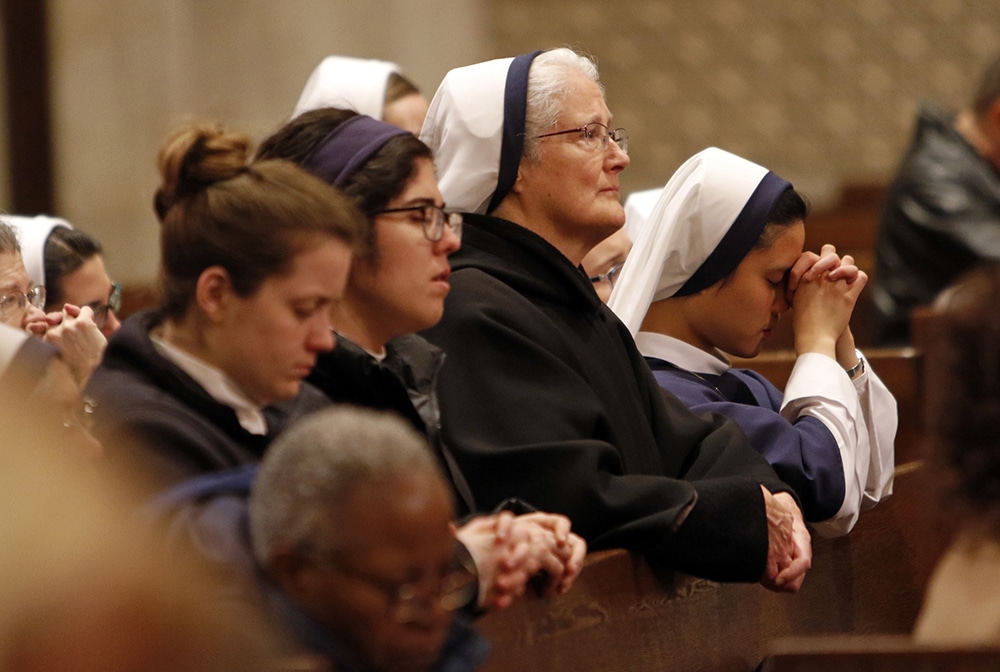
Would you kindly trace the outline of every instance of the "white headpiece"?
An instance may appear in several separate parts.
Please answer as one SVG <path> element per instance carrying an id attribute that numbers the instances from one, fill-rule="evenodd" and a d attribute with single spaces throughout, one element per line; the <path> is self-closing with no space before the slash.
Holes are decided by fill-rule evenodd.
<path id="1" fill-rule="evenodd" d="M 329 56 L 318 65 L 309 78 L 295 107 L 293 118 L 307 111 L 328 107 L 350 109 L 382 121 L 388 77 L 393 73 L 400 73 L 399 65 L 386 61 L 340 56 Z"/>
<path id="2" fill-rule="evenodd" d="M 541 51 L 512 58 L 498 59 L 454 69 L 447 73 L 432 100 L 419 138 L 429 146 L 434 154 L 440 189 L 449 208 L 483 214 L 497 205 L 514 183 L 523 148 L 528 72 L 532 61 Z"/>
<path id="3" fill-rule="evenodd" d="M 635 240 L 641 230 L 645 225 L 647 220 L 663 190 L 661 187 L 630 193 L 624 204 L 625 218 L 625 228 L 630 240 Z"/>
<path id="4" fill-rule="evenodd" d="M 33 284 L 45 285 L 44 262 L 45 246 L 51 231 L 57 227 L 73 228 L 69 222 L 63 219 L 41 215 L 32 217 L 13 215 L 3 215 L 0 219 L 14 228 L 17 233 L 23 262 L 27 273 Z"/>
<path id="5" fill-rule="evenodd" d="M 766 223 L 766 218 L 778 197 L 792 185 L 765 168 L 718 148 L 709 148 L 688 159 L 669 180 L 643 221 L 641 207 L 649 207 L 649 199 L 635 203 L 633 218 L 640 221 L 626 224 L 634 244 L 611 295 L 609 305 L 635 336 L 651 303 L 670 297 L 693 294 L 714 284 L 731 273 L 756 243 Z"/>

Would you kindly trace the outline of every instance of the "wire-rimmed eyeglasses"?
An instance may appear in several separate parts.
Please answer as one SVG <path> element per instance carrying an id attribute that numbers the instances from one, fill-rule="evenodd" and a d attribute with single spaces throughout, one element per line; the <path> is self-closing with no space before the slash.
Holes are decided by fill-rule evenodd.
<path id="1" fill-rule="evenodd" d="M 103 329 L 107 322 L 109 311 L 119 314 L 121 310 L 122 300 L 122 287 L 121 283 L 112 283 L 111 289 L 107 303 L 100 305 L 90 304 L 94 315 L 94 321 L 98 329 Z"/>
<path id="2" fill-rule="evenodd" d="M 12 291 L 0 297 L 0 317 L 6 318 L 15 313 L 15 311 L 23 313 L 27 308 L 29 304 L 40 309 L 44 309 L 46 297 L 46 291 L 44 286 L 38 285 L 33 285 L 26 293 L 18 290 Z"/>
<path id="3" fill-rule="evenodd" d="M 427 580 L 410 582 L 398 582 L 374 575 L 351 565 L 334 555 L 310 553 L 309 557 L 317 564 L 362 581 L 382 593 L 385 598 L 388 614 L 397 623 L 404 624 L 417 622 L 428 609 L 436 606 L 446 611 L 454 611 L 464 606 L 474 599 L 479 590 L 478 577 L 471 556 L 466 552 L 458 552 L 447 570 L 429 584 Z"/>
<path id="4" fill-rule="evenodd" d="M 627 131 L 623 128 L 617 128 L 613 129 L 599 122 L 591 122 L 580 127 L 538 135 L 536 138 L 543 138 L 574 133 L 579 133 L 585 146 L 594 151 L 604 151 L 608 148 L 609 140 L 613 140 L 619 147 L 623 153 L 628 154 L 628 138 Z"/>
<path id="5" fill-rule="evenodd" d="M 463 216 L 459 213 L 447 213 L 437 206 L 430 204 L 420 204 L 406 207 L 386 209 L 375 213 L 375 215 L 410 212 L 415 214 L 411 216 L 413 221 L 419 221 L 422 225 L 424 235 L 426 239 L 432 242 L 440 241 L 443 236 L 445 223 L 449 226 L 456 237 L 461 239 L 463 221 Z"/>
<path id="6" fill-rule="evenodd" d="M 620 262 L 610 268 L 607 272 L 590 277 L 589 280 L 593 283 L 595 283 L 607 281 L 613 289 L 618 276 L 623 268 L 625 262 Z"/>

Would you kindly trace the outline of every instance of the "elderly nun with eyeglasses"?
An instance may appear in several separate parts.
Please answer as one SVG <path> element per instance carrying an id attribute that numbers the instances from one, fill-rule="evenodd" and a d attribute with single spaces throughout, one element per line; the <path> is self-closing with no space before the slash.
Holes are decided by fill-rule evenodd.
<path id="1" fill-rule="evenodd" d="M 694 416 L 676 397 L 662 393 L 624 325 L 602 304 L 580 262 L 593 247 L 625 224 L 619 196 L 619 175 L 629 165 L 626 130 L 615 127 L 593 60 L 565 48 L 476 64 L 449 71 L 433 99 L 420 136 L 434 152 L 443 198 L 465 216 L 463 247 L 452 256 L 452 273 L 442 321 L 424 334 L 449 355 L 439 379 L 445 434 L 480 506 L 491 506 L 512 495 L 568 516 L 592 548 L 623 547 L 643 552 L 658 565 L 717 580 L 757 582 L 778 590 L 797 591 L 811 562 L 811 542 L 796 499 L 735 425 L 723 418 Z"/>

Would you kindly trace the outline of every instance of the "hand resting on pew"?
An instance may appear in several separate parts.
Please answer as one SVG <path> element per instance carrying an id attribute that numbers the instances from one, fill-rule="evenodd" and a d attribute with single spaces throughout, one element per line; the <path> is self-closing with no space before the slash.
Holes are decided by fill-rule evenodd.
<path id="1" fill-rule="evenodd" d="M 762 485 L 767 515 L 769 538 L 767 568 L 761 584 L 771 590 L 783 592 L 798 592 L 811 565 L 812 556 L 811 537 L 803 519 L 801 511 L 792 496 L 786 492 L 772 494 Z"/>
<path id="2" fill-rule="evenodd" d="M 504 609 L 510 606 L 516 598 L 524 594 L 529 583 L 536 576 L 542 577 L 541 589 L 543 595 L 563 594 L 570 588 L 582 569 L 587 547 L 583 539 L 570 531 L 570 521 L 566 516 L 537 512 L 516 516 L 507 510 L 494 515 L 477 517 L 456 530 L 456 535 L 473 556 L 480 579 L 479 608 L 489 611 Z"/>

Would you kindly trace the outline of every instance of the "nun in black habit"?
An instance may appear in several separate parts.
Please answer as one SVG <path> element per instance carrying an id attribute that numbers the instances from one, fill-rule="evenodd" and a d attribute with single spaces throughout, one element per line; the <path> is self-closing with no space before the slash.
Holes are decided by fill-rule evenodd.
<path id="1" fill-rule="evenodd" d="M 439 385 L 446 437 L 481 506 L 492 506 L 507 497 L 518 496 L 544 509 L 566 514 L 593 549 L 623 547 L 641 551 L 659 565 L 716 580 L 755 582 L 780 590 L 798 590 L 811 561 L 811 544 L 796 500 L 735 424 L 719 416 L 696 416 L 671 394 L 662 393 L 626 328 L 599 299 L 579 263 L 588 250 L 624 224 L 624 214 L 618 196 L 618 175 L 628 164 L 626 131 L 613 128 L 594 64 L 566 48 L 461 67 L 449 72 L 433 99 L 420 137 L 434 150 L 442 194 L 449 205 L 466 213 L 463 248 L 451 258 L 453 272 L 443 320 L 424 335 L 447 353 Z"/>

